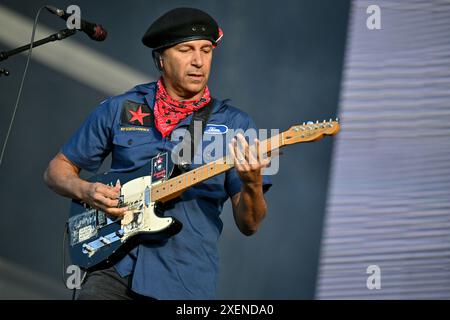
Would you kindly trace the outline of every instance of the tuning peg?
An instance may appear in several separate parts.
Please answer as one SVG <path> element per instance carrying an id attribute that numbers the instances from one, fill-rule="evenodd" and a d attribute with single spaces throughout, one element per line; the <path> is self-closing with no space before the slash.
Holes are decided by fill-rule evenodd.
<path id="1" fill-rule="evenodd" d="M 303 122 L 303 126 L 305 126 L 305 124 L 307 123 Z"/>
<path id="2" fill-rule="evenodd" d="M 308 120 L 307 125 L 312 125 L 315 123 L 311 121 L 309 121 Z"/>
<path id="3" fill-rule="evenodd" d="M 335 121 L 338 122 L 339 122 L 339 118 L 337 116 Z"/>

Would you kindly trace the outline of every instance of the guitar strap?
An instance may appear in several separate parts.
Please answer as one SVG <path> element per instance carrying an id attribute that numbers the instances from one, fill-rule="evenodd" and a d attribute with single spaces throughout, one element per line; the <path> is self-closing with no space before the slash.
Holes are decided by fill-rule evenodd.
<path id="1" fill-rule="evenodd" d="M 193 161 L 194 156 L 199 144 L 209 118 L 212 111 L 215 100 L 214 98 L 211 98 L 210 102 L 202 108 L 194 112 L 191 121 L 184 137 L 181 143 L 183 143 L 180 156 L 183 157 L 183 150 L 186 150 L 188 144 L 190 140 L 190 143 L 191 157 L 189 162 L 183 161 L 177 165 L 181 172 L 185 172 L 188 168 L 188 167 Z M 195 139 L 194 131 L 194 127 L 195 121 L 201 121 L 201 134 Z M 190 139 L 185 138 L 190 136 Z"/>

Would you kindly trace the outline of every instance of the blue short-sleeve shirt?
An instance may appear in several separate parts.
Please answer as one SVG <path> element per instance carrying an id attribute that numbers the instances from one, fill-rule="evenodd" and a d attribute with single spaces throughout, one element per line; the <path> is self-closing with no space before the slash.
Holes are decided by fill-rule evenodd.
<path id="1" fill-rule="evenodd" d="M 140 244 L 114 266 L 121 276 L 133 274 L 132 291 L 158 299 L 214 299 L 218 274 L 218 252 L 217 243 L 223 226 L 220 216 L 225 201 L 241 190 L 241 182 L 234 168 L 192 187 L 184 192 L 179 200 L 177 200 L 164 213 L 179 220 L 183 225 L 182 231 L 159 244 Z M 96 172 L 108 154 L 112 153 L 111 171 L 118 172 L 132 171 L 145 165 L 160 152 L 171 152 L 183 136 L 191 121 L 192 114 L 181 121 L 170 136 L 163 138 L 154 125 L 153 112 L 156 82 L 137 86 L 124 94 L 110 98 L 101 103 L 88 117 L 77 131 L 63 146 L 61 151 L 69 160 L 82 169 Z M 203 136 L 202 148 L 197 149 L 196 156 L 201 155 L 202 164 L 213 161 L 216 155 L 208 151 L 217 141 L 217 136 L 226 134 L 227 130 L 256 128 L 255 124 L 248 114 L 228 104 L 228 100 L 215 102 Z M 135 107 L 134 111 L 139 112 L 136 118 L 126 118 L 125 114 L 130 108 L 130 102 L 132 106 L 142 106 L 140 111 Z M 270 188 L 271 182 L 268 176 L 263 176 L 263 192 Z M 224 155 L 228 147 L 225 140 L 222 147 Z M 216 143 L 215 150 L 221 150 L 221 145 Z M 191 169 L 200 165 L 192 164 Z"/>

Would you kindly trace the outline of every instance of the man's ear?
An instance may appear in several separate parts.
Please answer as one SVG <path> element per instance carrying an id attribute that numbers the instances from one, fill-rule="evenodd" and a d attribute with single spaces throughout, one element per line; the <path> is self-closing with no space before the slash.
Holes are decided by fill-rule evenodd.
<path id="1" fill-rule="evenodd" d="M 163 70 L 163 59 L 161 53 L 157 51 L 152 51 L 152 56 L 156 67 L 161 73 Z"/>
<path id="2" fill-rule="evenodd" d="M 159 61 L 160 71 L 163 71 L 164 69 L 163 61 L 164 61 L 162 54 L 159 56 Z"/>

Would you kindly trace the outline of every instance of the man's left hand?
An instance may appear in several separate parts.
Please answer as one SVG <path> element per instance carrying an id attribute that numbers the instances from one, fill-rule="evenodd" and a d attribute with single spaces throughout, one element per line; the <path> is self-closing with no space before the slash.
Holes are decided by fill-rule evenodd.
<path id="1" fill-rule="evenodd" d="M 263 157 L 260 148 L 260 141 L 255 138 L 254 141 L 254 145 L 249 146 L 244 136 L 240 133 L 238 133 L 235 139 L 234 137 L 229 145 L 231 154 L 233 157 L 236 170 L 242 182 L 248 186 L 262 186 L 262 169 L 269 166 L 270 162 L 270 156 Z"/>

